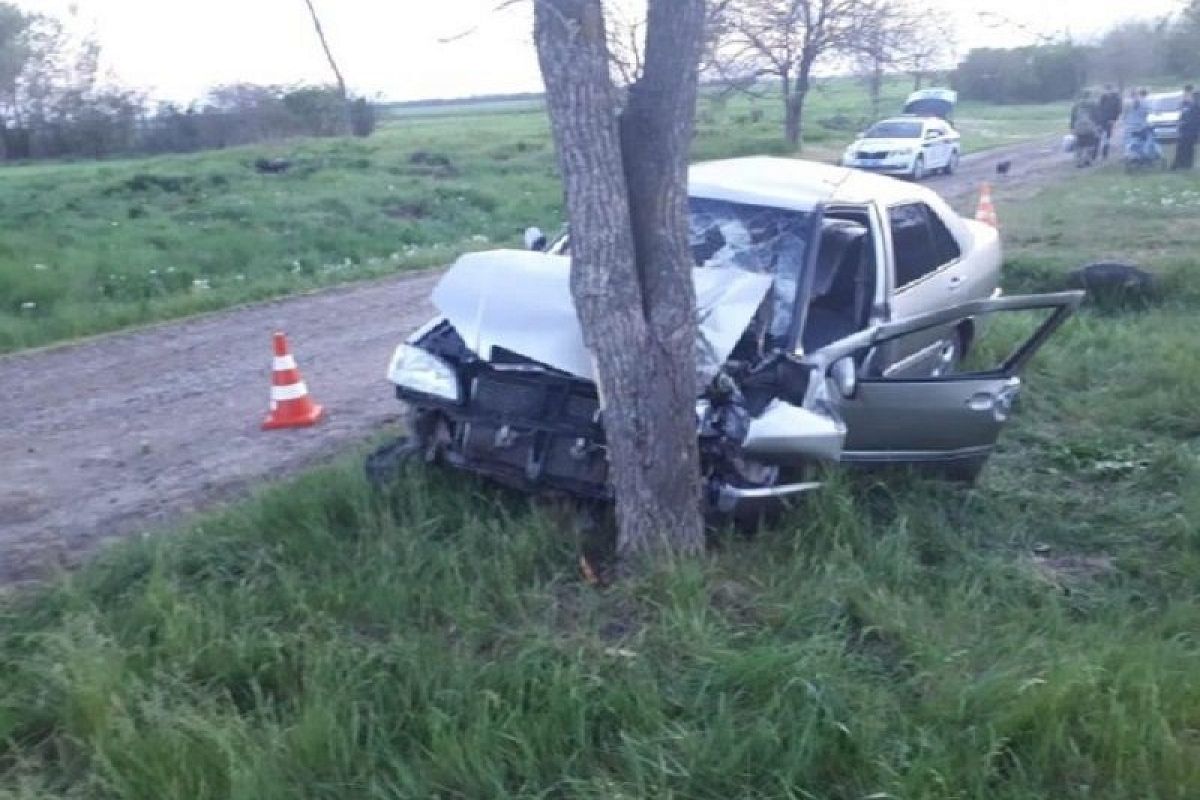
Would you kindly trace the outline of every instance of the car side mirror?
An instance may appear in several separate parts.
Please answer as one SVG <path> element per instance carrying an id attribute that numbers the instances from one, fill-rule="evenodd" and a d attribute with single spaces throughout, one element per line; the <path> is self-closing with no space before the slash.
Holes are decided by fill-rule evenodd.
<path id="1" fill-rule="evenodd" d="M 940 138 L 940 134 L 935 131 L 930 131 L 926 133 L 925 140 L 931 140 L 935 139 Z"/>
<path id="2" fill-rule="evenodd" d="M 526 249 L 537 252 L 545 251 L 548 245 L 547 238 L 540 228 L 534 226 L 530 226 L 524 232 L 524 241 Z"/>

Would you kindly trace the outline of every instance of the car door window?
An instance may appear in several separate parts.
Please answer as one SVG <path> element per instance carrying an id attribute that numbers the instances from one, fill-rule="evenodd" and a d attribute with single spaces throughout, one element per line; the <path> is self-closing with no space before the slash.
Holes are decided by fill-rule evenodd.
<path id="1" fill-rule="evenodd" d="M 962 254 L 958 243 L 938 214 L 926 206 L 926 212 L 933 249 L 939 266 L 958 260 Z"/>
<path id="2" fill-rule="evenodd" d="M 889 209 L 889 217 L 895 265 L 895 284 L 897 291 L 902 290 L 947 263 L 936 245 L 929 221 L 931 215 L 928 208 L 923 202 L 895 206 Z"/>
<path id="3" fill-rule="evenodd" d="M 903 381 L 950 378 L 954 376 L 1000 374 L 1025 342 L 1030 341 L 1056 311 L 1052 306 L 1017 310 L 988 311 L 957 321 L 951 328 L 953 335 L 937 337 L 931 341 L 926 331 L 916 331 L 891 340 L 898 346 L 894 350 L 908 355 L 892 364 L 879 364 L 875 374 L 863 375 L 864 380 Z"/>

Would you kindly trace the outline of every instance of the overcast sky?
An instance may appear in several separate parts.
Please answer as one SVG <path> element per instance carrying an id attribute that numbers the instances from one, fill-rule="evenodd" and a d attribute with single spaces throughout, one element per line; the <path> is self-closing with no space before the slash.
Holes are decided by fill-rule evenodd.
<path id="1" fill-rule="evenodd" d="M 75 27 L 93 32 L 103 47 L 106 65 L 119 80 L 147 89 L 156 97 L 188 101 L 215 84 L 243 81 L 262 83 L 325 82 L 329 74 L 302 0 L 14 0 L 20 7 L 71 18 Z M 352 92 L 399 100 L 541 90 L 530 34 L 530 9 L 525 2 L 497 12 L 501 0 L 315 0 Z M 1020 44 L 1036 35 L 1067 31 L 1083 40 L 1128 15 L 1151 17 L 1176 10 L 1183 0 L 1139 0 L 1135 3 L 1102 0 L 928 0 L 931 7 L 941 3 L 957 17 L 961 52 L 973 46 Z M 980 14 L 992 14 L 991 23 L 982 22 Z M 996 27 L 996 15 L 1010 21 Z M 614 0 L 633 6 L 640 0 Z"/>

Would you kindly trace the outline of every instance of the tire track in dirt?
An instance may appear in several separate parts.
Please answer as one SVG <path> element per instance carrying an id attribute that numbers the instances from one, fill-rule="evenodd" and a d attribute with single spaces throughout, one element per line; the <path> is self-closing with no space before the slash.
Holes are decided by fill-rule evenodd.
<path id="1" fill-rule="evenodd" d="M 242 495 L 251 487 L 310 466 L 370 436 L 396 417 L 399 408 L 382 374 L 394 345 L 433 312 L 427 298 L 441 271 L 430 271 L 298 296 L 0 358 L 0 585 L 36 578 L 55 568 L 71 566 L 106 541 L 168 526 L 193 512 Z M 957 175 L 931 177 L 927 183 L 961 208 L 970 208 L 981 179 L 993 180 L 1002 210 L 1003 200 L 1031 192 L 1066 173 L 1068 161 L 1045 139 L 966 157 Z M 328 418 L 312 429 L 264 433 L 258 428 L 267 407 L 271 331 L 286 330 L 312 393 L 328 409 Z M 1013 162 L 1007 178 L 994 174 L 997 162 Z"/>

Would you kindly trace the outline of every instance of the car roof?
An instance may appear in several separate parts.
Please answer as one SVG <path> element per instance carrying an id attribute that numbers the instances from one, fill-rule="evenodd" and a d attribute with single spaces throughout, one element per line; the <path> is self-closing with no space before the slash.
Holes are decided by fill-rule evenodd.
<path id="1" fill-rule="evenodd" d="M 903 202 L 922 201 L 943 209 L 946 205 L 935 192 L 917 184 L 848 168 L 799 159 L 763 156 L 756 156 L 696 163 L 689 170 L 689 196 L 806 211 L 822 203 L 866 204 L 873 201 L 888 205 Z"/>
<path id="2" fill-rule="evenodd" d="M 932 99 L 945 100 L 951 102 L 956 102 L 958 98 L 958 92 L 952 89 L 940 87 L 927 87 L 929 88 L 919 89 L 914 91 L 908 96 L 907 101 L 926 99 Z"/>
<path id="3" fill-rule="evenodd" d="M 896 116 L 878 120 L 875 124 L 913 122 L 917 121 L 926 123 L 935 122 L 941 122 L 941 120 L 933 116 L 912 114 L 903 114 Z"/>

